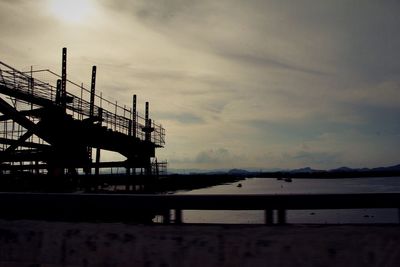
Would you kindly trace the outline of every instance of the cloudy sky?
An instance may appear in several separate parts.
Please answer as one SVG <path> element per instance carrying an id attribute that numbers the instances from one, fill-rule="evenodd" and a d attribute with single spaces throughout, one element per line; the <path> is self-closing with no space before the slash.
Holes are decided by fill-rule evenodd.
<path id="1" fill-rule="evenodd" d="M 170 168 L 287 168 L 310 167 L 328 169 L 342 166 L 361 167 L 387 166 L 400 163 L 400 1 L 337 0 L 333 1 L 240 0 L 151 0 L 132 0 L 128 1 L 96 0 L 0 0 L 0 60 L 19 69 L 48 68 L 60 72 L 61 47 L 68 47 L 68 78 L 89 85 L 92 65 L 98 65 L 97 88 L 106 96 L 128 106 L 133 93 L 138 95 L 138 104 L 144 106 L 144 101 L 150 101 L 151 117 L 164 126 L 167 132 L 166 147 L 158 151 L 158 158 L 168 160 Z M 62 3 L 75 3 L 75 8 Z"/>

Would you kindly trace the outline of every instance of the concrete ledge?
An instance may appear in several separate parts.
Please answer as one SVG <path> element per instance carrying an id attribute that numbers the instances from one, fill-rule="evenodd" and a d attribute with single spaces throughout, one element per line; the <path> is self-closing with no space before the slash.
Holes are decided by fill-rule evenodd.
<path id="1" fill-rule="evenodd" d="M 245 225 L 131 225 L 115 223 L 76 223 L 29 221 L 10 221 L 0 220 L 0 266 L 14 267 L 33 266 L 201 266 L 400 266 L 400 227 L 396 225 L 292 225 L 282 226 Z"/>
<path id="2" fill-rule="evenodd" d="M 277 222 L 284 225 L 286 210 L 333 209 L 393 208 L 400 208 L 400 193 L 368 193 L 346 194 L 285 194 L 275 195 L 271 194 L 225 195 L 169 195 L 143 194 L 73 194 L 51 193 L 8 193 L 0 192 L 0 203 L 9 203 L 1 208 L 0 218 L 6 219 L 76 221 L 133 222 L 150 223 L 155 215 L 163 215 L 166 222 L 171 221 L 167 215 L 170 210 L 175 210 L 175 223 L 181 223 L 181 210 L 265 210 L 266 223 L 272 224 L 274 220 L 272 210 L 278 210 Z"/>

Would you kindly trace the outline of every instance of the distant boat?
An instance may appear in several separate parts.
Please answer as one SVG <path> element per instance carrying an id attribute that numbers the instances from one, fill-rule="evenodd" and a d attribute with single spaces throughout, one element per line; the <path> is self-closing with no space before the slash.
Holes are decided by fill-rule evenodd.
<path id="1" fill-rule="evenodd" d="M 282 177 L 278 177 L 277 180 L 283 180 L 283 178 Z"/>
<path id="2" fill-rule="evenodd" d="M 292 182 L 292 178 L 288 177 L 283 179 L 285 180 L 283 181 L 288 182 Z"/>
<path id="3" fill-rule="evenodd" d="M 241 188 L 242 186 L 242 184 L 240 182 L 237 186 L 237 187 Z"/>

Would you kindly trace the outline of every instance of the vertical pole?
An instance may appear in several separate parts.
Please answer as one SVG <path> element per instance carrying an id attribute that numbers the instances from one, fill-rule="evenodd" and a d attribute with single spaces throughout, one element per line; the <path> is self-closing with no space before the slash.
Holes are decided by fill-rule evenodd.
<path id="1" fill-rule="evenodd" d="M 90 117 L 93 118 L 94 113 L 95 95 L 95 91 L 96 77 L 96 73 L 97 69 L 96 66 L 93 66 L 92 69 L 91 87 L 90 96 Z"/>
<path id="2" fill-rule="evenodd" d="M 136 95 L 133 95 L 133 99 L 132 114 L 132 135 L 135 139 L 136 138 L 137 122 L 137 113 L 136 109 L 137 103 L 137 99 Z"/>
<path id="3" fill-rule="evenodd" d="M 273 223 L 273 210 L 269 209 L 265 210 L 265 224 L 270 225 L 274 224 Z"/>
<path id="4" fill-rule="evenodd" d="M 278 224 L 286 224 L 286 210 L 284 209 L 278 209 Z"/>
<path id="5" fill-rule="evenodd" d="M 114 131 L 118 130 L 117 129 L 117 113 L 118 103 L 116 100 L 115 104 L 115 108 L 114 121 L 115 125 L 114 123 Z"/>
<path id="6" fill-rule="evenodd" d="M 132 120 L 131 118 L 128 122 L 128 136 L 132 136 Z"/>
<path id="7" fill-rule="evenodd" d="M 100 148 L 97 148 L 96 151 L 96 162 L 95 171 L 95 175 L 98 176 L 99 174 L 99 169 L 100 155 L 101 155 L 100 150 L 101 152 Z"/>
<path id="8" fill-rule="evenodd" d="M 127 126 L 128 128 L 127 133 L 128 137 L 130 134 L 129 127 L 129 123 L 130 119 L 128 119 L 128 125 L 125 124 L 126 112 L 126 105 L 124 105 L 123 108 L 123 114 L 124 122 L 122 123 L 121 132 L 123 133 L 125 129 L 126 128 L 123 128 Z"/>
<path id="9" fill-rule="evenodd" d="M 66 91 L 67 71 L 67 48 L 64 47 L 62 50 L 62 68 L 61 83 L 59 93 L 59 102 L 61 105 L 63 112 L 66 113 Z M 62 175 L 64 175 L 65 170 L 63 166 L 61 169 Z"/>
<path id="10" fill-rule="evenodd" d="M 170 210 L 168 210 L 168 209 L 164 211 L 162 217 L 163 215 L 163 224 L 170 224 L 171 221 Z"/>
<path id="11" fill-rule="evenodd" d="M 126 171 L 128 182 L 127 180 L 126 190 L 129 191 L 130 187 L 130 182 L 129 184 L 130 178 L 131 170 L 130 163 L 129 157 L 127 160 Z M 129 119 L 128 124 L 128 136 L 131 136 L 132 132 L 132 121 L 133 120 Z"/>
<path id="12" fill-rule="evenodd" d="M 131 135 L 135 140 L 137 136 L 137 98 L 136 94 L 133 95 L 132 104 L 132 125 L 131 129 L 132 133 Z M 134 166 L 132 169 L 132 174 L 135 175 L 136 175 L 136 169 Z M 136 187 L 136 183 L 134 180 L 134 187 Z"/>
<path id="13" fill-rule="evenodd" d="M 146 140 L 151 141 L 151 127 L 152 121 L 153 120 L 149 119 L 147 121 L 147 128 L 148 128 L 146 132 Z"/>
<path id="14" fill-rule="evenodd" d="M 149 112 L 149 102 L 146 102 L 145 105 L 145 114 L 146 126 L 148 126 Z"/>
<path id="15" fill-rule="evenodd" d="M 130 163 L 127 163 L 126 168 L 126 174 L 127 178 L 126 185 L 126 191 L 129 191 L 130 189 L 130 172 L 131 170 L 129 164 Z M 128 128 L 127 135 L 130 136 L 131 134 L 132 123 L 131 118 L 129 118 L 128 123 Z M 124 109 L 123 116 L 125 119 L 126 111 L 126 105 L 124 105 Z M 129 162 L 129 160 L 127 161 Z"/>
<path id="16" fill-rule="evenodd" d="M 125 182 L 126 180 L 125 189 L 127 191 L 131 190 L 130 189 L 131 182 L 130 171 L 131 170 L 129 164 L 129 159 L 128 162 L 126 166 L 126 175 Z"/>
<path id="17" fill-rule="evenodd" d="M 97 146 L 96 153 L 96 158 L 95 175 L 98 176 L 99 174 L 99 169 L 100 157 L 100 153 L 101 149 L 98 147 Z M 99 108 L 98 111 L 99 112 L 98 115 L 100 121 L 99 124 L 101 125 L 103 109 L 101 108 Z"/>
<path id="18" fill-rule="evenodd" d="M 66 90 L 67 72 L 67 48 L 64 47 L 62 50 L 62 73 L 61 92 L 61 104 L 64 109 L 66 108 Z"/>
<path id="19" fill-rule="evenodd" d="M 146 128 L 145 135 L 145 139 L 146 141 L 150 141 L 150 132 L 148 128 L 150 127 L 149 122 L 149 102 L 146 102 L 145 105 L 145 130 Z"/>
<path id="20" fill-rule="evenodd" d="M 94 111 L 95 93 L 96 74 L 96 66 L 93 66 L 92 69 L 91 86 L 90 97 L 90 101 L 89 116 L 92 120 L 94 116 Z M 92 162 L 92 147 L 90 146 L 88 146 L 88 157 L 91 164 Z M 96 163 L 95 172 L 95 173 L 98 172 L 98 167 Z M 96 161 L 97 159 L 97 154 L 100 151 L 96 150 Z M 90 169 L 89 174 L 91 171 L 91 166 Z"/>
<path id="21" fill-rule="evenodd" d="M 183 223 L 182 218 L 182 210 L 180 209 L 176 209 L 175 212 L 175 224 L 181 224 Z"/>
<path id="22" fill-rule="evenodd" d="M 38 175 L 39 173 L 39 164 L 37 159 L 35 162 L 35 174 Z"/>
<path id="23" fill-rule="evenodd" d="M 95 92 L 96 72 L 96 66 L 93 66 L 92 68 L 91 85 L 90 96 L 89 111 L 89 115 L 90 119 L 93 119 L 94 115 L 94 108 L 95 96 Z M 90 146 L 87 147 L 88 156 L 90 164 L 91 165 L 93 161 L 92 154 L 92 147 Z M 88 169 L 88 172 L 90 175 L 92 167 L 90 166 Z M 95 169 L 95 173 L 96 173 L 98 166 L 97 168 L 97 164 L 96 163 Z M 96 158 L 98 153 L 96 149 Z"/>
<path id="24" fill-rule="evenodd" d="M 30 71 L 29 87 L 31 95 L 35 94 L 34 93 L 33 90 L 34 90 L 34 86 L 33 71 L 33 66 L 31 66 Z M 33 109 L 33 104 L 31 101 L 31 109 Z"/>
<path id="25" fill-rule="evenodd" d="M 151 140 L 151 121 L 149 118 L 149 102 L 146 102 L 145 105 L 145 140 L 146 142 L 150 142 Z M 147 167 L 146 165 L 145 172 L 146 176 L 148 176 L 152 175 L 152 168 L 151 161 L 151 157 L 149 154 L 146 159 Z"/>
<path id="26" fill-rule="evenodd" d="M 83 119 L 82 109 L 83 99 L 83 83 L 81 83 L 80 94 L 80 103 L 79 110 L 81 111 L 80 118 L 82 121 Z"/>
<path id="27" fill-rule="evenodd" d="M 61 102 L 61 89 L 62 91 L 61 85 L 61 81 L 59 78 L 57 81 L 56 96 L 56 104 L 60 104 Z"/>

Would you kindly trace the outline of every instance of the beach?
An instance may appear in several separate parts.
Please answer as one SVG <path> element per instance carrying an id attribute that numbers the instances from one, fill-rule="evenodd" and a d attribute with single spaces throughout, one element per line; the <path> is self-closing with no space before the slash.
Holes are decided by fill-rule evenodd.
<path id="1" fill-rule="evenodd" d="M 288 225 L 282 226 L 205 224 L 163 225 L 142 225 L 115 223 L 76 223 L 20 220 L 14 221 L 0 220 L 0 266 L 14 267 L 31 266 L 190 266 L 361 266 L 398 266 L 400 262 L 400 227 L 394 224 L 362 225 Z"/>

